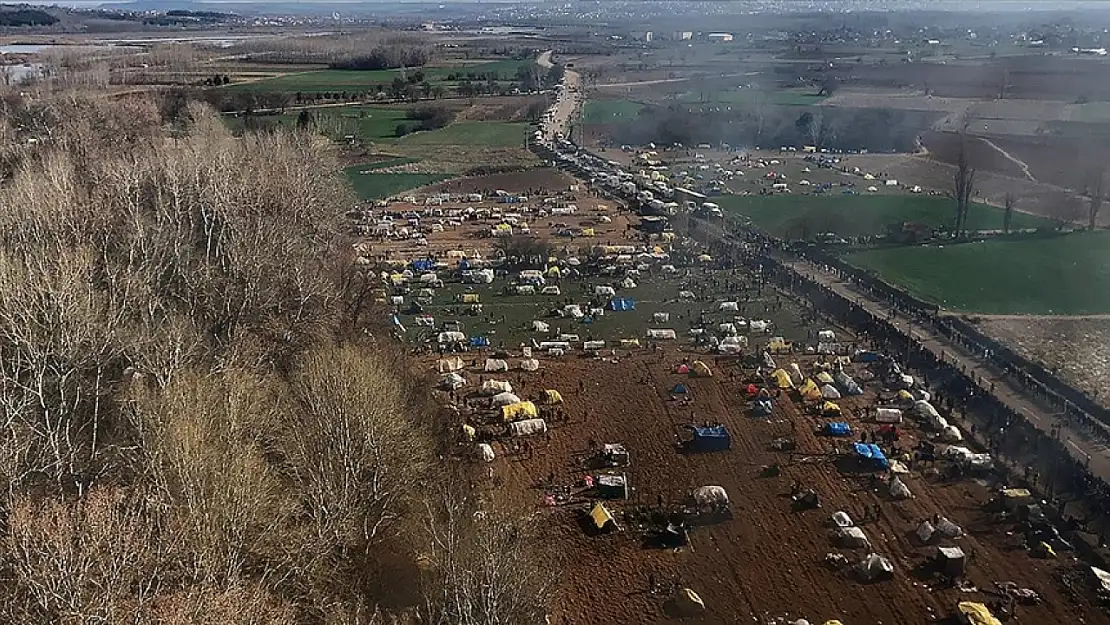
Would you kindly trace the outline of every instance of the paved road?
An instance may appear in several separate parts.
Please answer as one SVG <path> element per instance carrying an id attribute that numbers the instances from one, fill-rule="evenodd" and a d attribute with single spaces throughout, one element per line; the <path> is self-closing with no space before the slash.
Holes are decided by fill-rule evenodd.
<path id="1" fill-rule="evenodd" d="M 1023 416 L 1038 429 L 1049 433 L 1053 425 L 1060 423 L 1056 417 L 1058 411 L 1032 396 L 1029 391 L 978 356 L 959 346 L 930 327 L 919 324 L 900 316 L 893 322 L 898 328 L 908 332 L 927 349 L 948 361 L 961 365 L 985 392 L 989 392 L 993 383 L 993 394 L 1014 411 Z M 805 261 L 795 261 L 790 264 L 796 272 L 820 283 L 861 306 L 873 315 L 885 319 L 890 307 L 852 284 Z M 1110 482 L 1110 450 L 1104 445 L 1084 437 L 1066 425 L 1061 425 L 1060 436 L 1070 454 L 1082 463 L 1090 458 L 1089 469 L 1092 474 Z"/>
<path id="2" fill-rule="evenodd" d="M 579 74 L 575 71 L 568 69 L 564 69 L 564 81 L 567 88 L 555 104 L 555 113 L 553 121 L 543 126 L 543 130 L 549 139 L 557 132 L 561 133 L 566 136 L 571 125 L 583 100 L 580 88 L 581 83 Z M 548 50 L 542 53 L 537 59 L 537 63 L 542 67 L 549 68 L 553 66 L 552 57 L 553 51 Z"/>

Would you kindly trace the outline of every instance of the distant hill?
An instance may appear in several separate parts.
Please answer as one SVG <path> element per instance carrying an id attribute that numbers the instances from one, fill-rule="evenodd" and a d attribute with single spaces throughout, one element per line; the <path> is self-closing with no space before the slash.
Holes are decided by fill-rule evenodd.
<path id="1" fill-rule="evenodd" d="M 17 27 L 50 26 L 58 23 L 60 19 L 46 10 L 24 5 L 17 6 L 7 5 L 0 7 L 0 27 Z"/>

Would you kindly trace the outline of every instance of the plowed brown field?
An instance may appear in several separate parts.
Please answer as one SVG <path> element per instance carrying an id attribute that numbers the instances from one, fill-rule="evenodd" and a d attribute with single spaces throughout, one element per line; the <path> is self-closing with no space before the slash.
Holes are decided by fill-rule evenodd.
<path id="1" fill-rule="evenodd" d="M 846 625 L 908 625 L 943 621 L 952 615 L 958 600 L 991 601 L 995 597 L 981 592 L 962 592 L 914 571 L 935 549 L 920 544 L 912 532 L 920 521 L 939 512 L 964 528 L 968 535 L 954 542 L 971 554 L 966 578 L 980 589 L 993 592 L 994 582 L 1011 581 L 1040 593 L 1046 599 L 1039 606 L 1019 606 L 1011 623 L 1041 625 L 1080 622 L 1091 624 L 1110 623 L 1110 618 L 1093 605 L 1090 592 L 1066 593 L 1059 582 L 1063 573 L 1081 567 L 1067 552 L 1055 560 L 1034 559 L 1020 546 L 1021 536 L 982 509 L 990 494 L 986 484 L 968 479 L 949 483 L 916 471 L 903 478 L 916 497 L 899 503 L 872 489 L 866 476 L 839 473 L 833 461 L 834 444 L 846 450 L 851 440 L 818 437 L 812 433 L 823 419 L 803 413 L 800 399 L 782 396 L 768 419 L 749 415 L 740 372 L 731 380 L 727 363 L 717 364 L 714 378 L 691 378 L 670 373 L 683 355 L 673 346 L 664 354 L 641 353 L 616 362 L 578 359 L 544 363 L 540 372 L 496 375 L 511 380 L 522 397 L 550 387 L 562 391 L 569 422 L 555 424 L 548 441 L 537 440 L 532 458 L 512 454 L 499 443 L 492 470 L 504 480 L 493 494 L 519 506 L 539 509 L 551 566 L 559 575 L 560 595 L 553 603 L 552 623 L 621 625 L 664 622 L 663 596 L 648 594 L 649 575 L 669 587 L 675 580 L 701 594 L 708 610 L 686 621 L 696 623 L 766 623 L 782 617 L 805 618 L 816 624 L 838 618 Z M 590 442 L 624 442 L 633 457 L 628 472 L 634 491 L 629 500 L 611 504 L 615 517 L 636 506 L 655 507 L 658 494 L 670 505 L 682 501 L 695 486 L 724 485 L 732 501 L 734 519 L 692 531 L 690 546 L 677 550 L 644 549 L 635 527 L 622 521 L 623 531 L 601 536 L 587 536 L 579 523 L 587 502 L 544 508 L 540 484 L 553 472 L 558 484 L 579 483 L 585 472 L 578 461 Z M 887 556 L 896 568 L 893 580 L 864 585 L 848 571 L 837 571 L 822 563 L 826 553 L 840 551 L 854 562 L 867 552 L 838 549 L 829 540 L 826 522 L 833 511 L 845 510 L 859 523 L 866 505 L 881 504 L 881 519 L 861 525 L 877 553 Z M 679 455 L 674 446 L 677 425 L 706 419 L 726 423 L 734 438 L 731 451 L 697 455 Z M 793 479 L 819 492 L 823 508 L 792 513 L 788 496 Z M 874 388 L 862 396 L 839 401 L 856 432 L 876 427 L 860 420 L 865 408 L 876 404 Z M 793 433 L 799 445 L 793 461 L 768 447 L 770 440 Z M 687 384 L 694 400 L 688 407 L 669 399 L 669 391 L 679 380 Z M 775 478 L 759 478 L 760 465 L 782 462 L 784 474 Z M 909 423 L 901 446 L 911 446 L 918 433 Z"/>

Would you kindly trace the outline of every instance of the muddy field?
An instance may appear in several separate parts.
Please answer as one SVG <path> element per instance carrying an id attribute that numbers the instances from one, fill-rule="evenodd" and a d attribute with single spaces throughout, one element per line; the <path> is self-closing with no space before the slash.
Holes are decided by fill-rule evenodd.
<path id="1" fill-rule="evenodd" d="M 744 372 L 733 364 L 715 363 L 716 378 L 689 378 L 671 373 L 683 357 L 699 358 L 672 347 L 659 354 L 641 354 L 615 362 L 582 360 L 559 363 L 545 362 L 541 372 L 509 376 L 529 394 L 549 387 L 562 391 L 571 422 L 557 424 L 547 443 L 538 442 L 531 459 L 499 447 L 493 473 L 505 481 L 496 493 L 520 505 L 539 508 L 552 563 L 561 574 L 562 602 L 553 622 L 579 624 L 664 622 L 663 596 L 648 593 L 649 576 L 668 588 L 675 581 L 700 593 L 708 611 L 690 623 L 764 623 L 775 617 L 808 618 L 812 623 L 839 617 L 844 623 L 930 623 L 951 614 L 957 601 L 993 599 L 989 594 L 947 588 L 918 569 L 932 551 L 911 534 L 920 521 L 939 512 L 963 527 L 969 536 L 954 542 L 973 554 L 966 578 L 981 590 L 992 591 L 996 582 L 1013 581 L 1046 597 L 1041 606 L 1019 608 L 1012 624 L 1062 623 L 1081 615 L 1086 623 L 1110 623 L 1085 597 L 1061 593 L 1060 580 L 1078 570 L 1068 557 L 1053 561 L 1032 559 L 1019 545 L 1019 537 L 1007 533 L 1012 527 L 982 510 L 989 488 L 973 481 L 945 482 L 918 472 L 903 477 L 916 498 L 898 503 L 872 489 L 864 476 L 839 473 L 830 454 L 849 443 L 816 436 L 811 432 L 825 419 L 805 415 L 797 398 L 780 397 L 770 418 L 752 418 L 743 399 Z M 633 522 L 623 521 L 624 531 L 602 536 L 587 536 L 581 520 L 586 502 L 548 509 L 540 505 L 541 485 L 552 472 L 558 484 L 579 484 L 585 472 L 576 459 L 587 452 L 590 440 L 625 443 L 633 458 L 629 474 L 634 491 L 630 499 L 610 506 L 618 518 L 637 507 L 653 508 L 661 495 L 665 506 L 681 502 L 694 487 L 710 484 L 724 486 L 732 496 L 734 519 L 694 530 L 690 546 L 676 550 L 644 548 Z M 889 557 L 896 569 L 893 580 L 864 585 L 847 572 L 827 567 L 822 561 L 828 552 L 840 552 L 857 561 L 866 551 L 838 549 L 830 542 L 826 521 L 838 509 L 859 520 L 867 505 L 881 505 L 881 518 L 861 525 L 876 552 Z M 734 437 L 731 451 L 702 455 L 680 455 L 673 446 L 679 425 L 704 419 L 724 422 Z M 791 512 L 788 493 L 794 480 L 818 492 L 824 505 L 818 510 Z M 876 402 L 871 391 L 866 396 L 840 401 L 854 427 L 872 430 L 861 415 Z M 772 438 L 796 435 L 800 454 L 791 462 L 785 453 L 768 451 Z M 693 402 L 688 407 L 669 398 L 669 390 L 680 381 L 690 386 Z M 760 465 L 783 462 L 782 477 L 759 478 Z M 913 432 L 901 444 L 912 445 Z"/>
<path id="2" fill-rule="evenodd" d="M 1061 378 L 1098 400 L 1102 405 L 1110 407 L 1110 394 L 1105 391 L 1104 383 L 1110 373 L 1110 356 L 1104 347 L 1110 339 L 1110 316 L 1091 317 L 989 316 L 979 318 L 977 326 L 987 334 L 1009 346 L 1023 356 L 1031 359 L 1056 372 Z"/>

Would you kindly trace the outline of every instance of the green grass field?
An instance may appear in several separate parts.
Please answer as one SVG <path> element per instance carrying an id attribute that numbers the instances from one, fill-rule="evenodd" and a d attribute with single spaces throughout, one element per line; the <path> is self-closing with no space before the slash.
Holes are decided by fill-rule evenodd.
<path id="1" fill-rule="evenodd" d="M 358 165 L 346 168 L 344 173 L 361 199 L 366 200 L 373 200 L 384 199 L 414 188 L 436 183 L 452 177 L 448 174 L 404 173 L 364 173 L 374 170 L 403 163 L 395 162 L 386 164 L 376 163 L 365 165 Z M 399 161 L 406 159 L 395 159 Z"/>
<path id="2" fill-rule="evenodd" d="M 765 97 L 768 104 L 782 106 L 810 106 L 825 100 L 827 96 L 816 96 L 817 88 L 777 90 L 768 92 L 750 88 L 740 89 L 733 88 L 709 91 L 703 94 L 700 90 L 692 90 L 682 95 L 681 99 L 688 102 L 701 102 L 723 104 L 745 104 L 753 101 L 758 97 Z"/>
<path id="3" fill-rule="evenodd" d="M 906 288 L 916 295 L 950 310 L 991 314 L 1110 314 L 1110 232 L 1081 232 L 1045 238 L 1000 240 L 956 245 L 894 248 L 861 252 L 849 255 L 847 261 L 875 272 L 889 282 Z"/>
<path id="4" fill-rule="evenodd" d="M 583 113 L 583 124 L 603 124 L 627 122 L 634 121 L 642 107 L 641 103 L 625 100 L 591 100 L 586 101 Z"/>
<path id="5" fill-rule="evenodd" d="M 398 142 L 404 145 L 423 146 L 507 147 L 523 146 L 524 139 L 528 124 L 523 123 L 492 121 L 462 121 L 437 130 L 414 133 L 405 137 Z"/>
<path id="6" fill-rule="evenodd" d="M 402 76 L 402 70 L 342 70 L 324 69 L 289 74 L 254 82 L 227 85 L 226 89 L 236 90 L 272 92 L 317 92 L 350 91 L 362 92 L 384 85 L 387 89 L 394 78 Z M 448 82 L 448 76 L 456 74 L 455 82 L 471 73 L 478 75 L 497 74 L 502 81 L 508 81 L 514 78 L 519 67 L 534 62 L 530 60 L 503 60 L 464 66 L 437 66 L 404 70 L 406 77 L 416 71 L 423 71 L 426 80 L 434 85 Z"/>
<path id="7" fill-rule="evenodd" d="M 889 225 L 904 222 L 922 223 L 934 227 L 950 226 L 954 215 L 953 201 L 945 198 L 916 195 L 881 195 L 855 196 L 833 195 L 791 195 L 753 196 L 723 196 L 711 199 L 724 209 L 749 217 L 755 226 L 774 236 L 783 237 L 798 237 L 803 224 L 811 235 L 821 232 L 833 232 L 842 236 L 863 236 L 883 234 Z M 974 204 L 968 216 L 968 228 L 972 230 L 1001 230 L 1003 211 L 986 205 Z M 1015 229 L 1046 227 L 1054 227 L 1052 221 L 1016 212 L 1012 221 Z"/>

